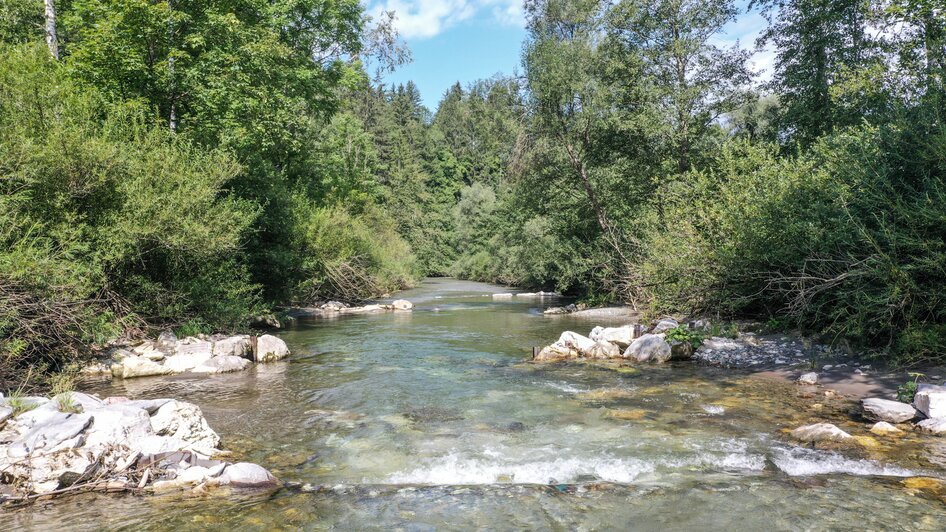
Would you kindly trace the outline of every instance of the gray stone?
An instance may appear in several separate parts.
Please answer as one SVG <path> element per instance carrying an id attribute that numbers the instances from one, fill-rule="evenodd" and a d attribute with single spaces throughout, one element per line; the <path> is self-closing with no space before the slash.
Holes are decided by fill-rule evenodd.
<path id="1" fill-rule="evenodd" d="M 178 341 L 177 337 L 172 331 L 168 330 L 164 330 L 159 334 L 157 339 L 155 343 L 158 348 L 165 350 L 172 351 L 175 347 Z"/>
<path id="2" fill-rule="evenodd" d="M 212 352 L 213 356 L 217 357 L 222 356 L 232 356 L 241 357 L 249 359 L 252 358 L 252 343 L 251 338 L 247 335 L 237 335 L 235 336 L 227 337 L 219 340 L 213 343 Z"/>
<path id="3" fill-rule="evenodd" d="M 256 343 L 255 360 L 258 362 L 270 362 L 279 360 L 287 357 L 290 353 L 286 344 L 283 340 L 271 335 L 263 335 L 258 338 Z"/>
<path id="4" fill-rule="evenodd" d="M 13 409 L 5 406 L 0 406 L 0 427 L 2 427 L 5 422 L 12 417 L 13 413 Z"/>
<path id="5" fill-rule="evenodd" d="M 277 479 L 268 471 L 264 468 L 256 464 L 242 462 L 228 465 L 219 477 L 221 484 L 228 484 L 238 487 L 274 487 L 278 485 Z"/>
<path id="6" fill-rule="evenodd" d="M 942 386 L 926 384 L 920 384 L 914 398 L 913 406 L 929 418 L 946 417 L 946 386 Z"/>
<path id="7" fill-rule="evenodd" d="M 671 360 L 688 360 L 692 358 L 694 353 L 694 348 L 692 343 L 688 341 L 676 340 L 669 342 L 671 349 Z"/>
<path id="8" fill-rule="evenodd" d="M 817 385 L 819 377 L 818 373 L 814 372 L 807 372 L 809 373 L 802 374 L 796 381 L 798 384 L 807 385 Z"/>
<path id="9" fill-rule="evenodd" d="M 281 328 L 281 324 L 274 314 L 268 314 L 254 317 L 249 324 L 253 327 L 260 328 L 270 328 L 277 329 Z"/>
<path id="10" fill-rule="evenodd" d="M 941 435 L 946 434 L 946 417 L 936 417 L 923 420 L 916 424 L 916 426 L 919 430 L 937 435 Z"/>
<path id="11" fill-rule="evenodd" d="M 651 331 L 651 334 L 659 334 L 664 333 L 679 326 L 679 323 L 675 320 L 671 318 L 665 318 L 658 321 Z"/>
<path id="12" fill-rule="evenodd" d="M 88 447 L 101 446 L 122 445 L 131 448 L 140 439 L 153 434 L 148 411 L 125 402 L 112 405 L 103 406 L 89 412 L 93 418 L 91 426 L 87 429 L 87 438 L 84 445 Z"/>
<path id="13" fill-rule="evenodd" d="M 92 422 L 92 417 L 89 413 L 75 414 L 68 414 L 55 411 L 40 411 L 34 410 L 17 417 L 17 423 L 27 429 L 9 444 L 6 454 L 11 457 L 27 457 L 39 449 L 47 452 L 64 448 L 70 448 L 80 443 L 75 438 L 81 434 Z"/>
<path id="14" fill-rule="evenodd" d="M 159 408 L 172 401 L 172 399 L 153 399 L 151 400 L 135 400 L 115 402 L 111 404 L 119 404 L 144 409 L 150 415 L 154 414 Z"/>
<path id="15" fill-rule="evenodd" d="M 190 373 L 196 373 L 215 374 L 233 372 L 245 370 L 251 363 L 248 359 L 235 356 L 216 356 L 206 361 L 202 364 L 192 369 Z"/>
<path id="16" fill-rule="evenodd" d="M 843 441 L 851 439 L 853 437 L 831 423 L 818 423 L 797 428 L 791 431 L 791 436 L 798 440 L 808 442 L 833 441 Z"/>
<path id="17" fill-rule="evenodd" d="M 918 414 L 915 408 L 908 404 L 896 401 L 878 398 L 869 398 L 862 400 L 863 417 L 875 421 L 885 421 L 891 423 L 900 423 L 911 420 Z"/>
<path id="18" fill-rule="evenodd" d="M 603 359 L 617 358 L 621 356 L 621 351 L 619 347 L 612 343 L 604 341 L 597 341 L 590 349 L 582 353 L 582 355 L 590 358 Z"/>
<path id="19" fill-rule="evenodd" d="M 662 335 L 650 334 L 645 334 L 639 338 L 635 339 L 623 354 L 624 358 L 631 358 L 639 362 L 653 362 L 662 363 L 670 360 L 672 355 L 671 350 L 671 346 L 667 343 Z"/>

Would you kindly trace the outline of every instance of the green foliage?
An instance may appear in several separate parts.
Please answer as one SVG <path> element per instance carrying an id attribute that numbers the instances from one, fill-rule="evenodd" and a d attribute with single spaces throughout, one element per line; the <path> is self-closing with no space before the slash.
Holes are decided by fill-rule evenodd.
<path id="1" fill-rule="evenodd" d="M 915 379 L 898 386 L 897 393 L 897 400 L 904 403 L 912 403 L 918 388 L 918 384 Z"/>
<path id="2" fill-rule="evenodd" d="M 701 331 L 693 330 L 684 325 L 681 325 L 666 332 L 666 340 L 673 342 L 686 342 L 691 344 L 694 349 L 698 348 L 703 342 L 705 338 L 705 334 Z"/>

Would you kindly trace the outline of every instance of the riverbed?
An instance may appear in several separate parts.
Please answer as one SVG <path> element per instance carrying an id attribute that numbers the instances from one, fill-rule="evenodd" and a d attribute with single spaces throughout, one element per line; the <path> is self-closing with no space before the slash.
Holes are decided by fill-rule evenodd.
<path id="1" fill-rule="evenodd" d="M 258 463 L 294 486 L 276 491 L 245 493 L 223 490 L 155 496 L 82 495 L 0 516 L 0 529 L 140 530 L 195 529 L 391 529 L 420 530 L 517 529 L 727 530 L 870 529 L 942 530 L 943 502 L 904 488 L 904 477 L 942 475 L 946 446 L 899 444 L 897 456 L 874 448 L 862 451 L 810 449 L 789 441 L 784 429 L 831 416 L 844 428 L 861 429 L 843 398 L 812 398 L 790 384 L 737 371 L 680 363 L 662 367 L 632 367 L 611 363 L 532 364 L 532 347 L 551 343 L 566 328 L 586 333 L 604 321 L 541 314 L 544 308 L 562 303 L 552 298 L 491 298 L 507 289 L 480 283 L 433 278 L 399 296 L 415 303 L 414 311 L 303 320 L 280 334 L 294 354 L 287 362 L 256 366 L 243 373 L 196 378 L 172 377 L 136 379 L 92 386 L 92 392 L 138 398 L 172 397 L 198 404 L 235 458 Z"/>

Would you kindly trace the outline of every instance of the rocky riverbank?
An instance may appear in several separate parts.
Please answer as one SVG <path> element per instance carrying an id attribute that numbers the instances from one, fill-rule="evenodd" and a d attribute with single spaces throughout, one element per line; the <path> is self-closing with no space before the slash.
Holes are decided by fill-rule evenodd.
<path id="1" fill-rule="evenodd" d="M 251 463 L 232 463 L 218 458 L 226 454 L 220 448 L 220 438 L 209 425 L 197 405 L 171 399 L 133 400 L 123 397 L 102 398 L 78 392 L 68 392 L 52 397 L 0 397 L 0 503 L 11 504 L 78 491 L 121 491 L 143 493 L 187 489 L 202 490 L 218 486 L 231 486 L 241 488 L 271 488 L 279 485 L 278 480 L 264 468 Z"/>
<path id="2" fill-rule="evenodd" d="M 391 311 L 396 312 L 405 312 L 413 310 L 413 303 L 403 299 L 397 299 L 388 304 L 377 303 L 359 306 L 353 306 L 343 302 L 331 301 L 316 306 L 306 307 L 297 307 L 289 309 L 284 312 L 288 317 L 295 318 L 332 317 L 341 315 L 352 314 L 363 314 L 385 312 Z"/>
<path id="3" fill-rule="evenodd" d="M 179 340 L 171 331 L 165 331 L 155 340 L 148 340 L 129 345 L 114 346 L 103 351 L 97 360 L 83 368 L 82 374 L 86 376 L 102 375 L 125 379 L 186 373 L 198 375 L 208 375 L 246 370 L 255 363 L 266 363 L 283 359 L 290 354 L 285 342 L 272 335 L 253 336 L 244 334 L 231 336 L 219 335 L 188 337 Z"/>

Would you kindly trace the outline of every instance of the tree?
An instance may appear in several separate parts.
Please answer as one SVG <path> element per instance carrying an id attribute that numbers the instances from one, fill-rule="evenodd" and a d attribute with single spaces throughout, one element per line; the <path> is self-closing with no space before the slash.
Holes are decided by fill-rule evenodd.
<path id="1" fill-rule="evenodd" d="M 615 45 L 614 56 L 616 61 L 632 61 L 640 78 L 627 81 L 639 85 L 646 91 L 642 96 L 659 107 L 658 118 L 666 123 L 677 171 L 683 173 L 691 168 L 694 146 L 707 136 L 709 130 L 722 116 L 749 101 L 750 95 L 747 89 L 752 77 L 747 64 L 749 53 L 737 46 L 724 48 L 713 43 L 725 25 L 734 20 L 737 12 L 732 0 L 630 0 L 617 4 L 609 19 L 609 35 Z"/>
<path id="2" fill-rule="evenodd" d="M 873 54 L 867 28 L 869 3 L 862 0 L 759 0 L 752 4 L 762 7 L 770 21 L 770 25 L 760 38 L 760 44 L 771 43 L 776 47 L 775 71 L 769 89 L 778 94 L 782 106 L 781 129 L 788 139 L 806 144 L 811 142 L 820 135 L 842 126 L 856 124 L 865 111 L 837 105 L 831 94 L 833 87 L 868 64 Z"/>

